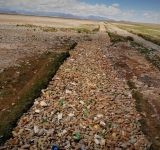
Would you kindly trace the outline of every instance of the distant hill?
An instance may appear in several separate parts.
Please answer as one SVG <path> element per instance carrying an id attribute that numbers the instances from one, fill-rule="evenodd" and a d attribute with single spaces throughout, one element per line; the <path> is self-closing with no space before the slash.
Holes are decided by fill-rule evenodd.
<path id="1" fill-rule="evenodd" d="M 74 18 L 83 19 L 98 20 L 107 20 L 114 21 L 114 20 L 99 16 L 90 15 L 88 16 L 78 16 L 70 14 L 68 14 L 57 12 L 42 12 L 38 11 L 40 12 L 36 12 L 21 10 L 13 11 L 9 9 L 0 8 L 0 13 L 13 14 L 21 14 L 28 15 L 43 16 L 57 17 L 68 18 Z"/>
<path id="2" fill-rule="evenodd" d="M 12 11 L 8 9 L 0 8 L 0 13 L 4 13 L 17 14 L 17 12 L 16 11 Z"/>

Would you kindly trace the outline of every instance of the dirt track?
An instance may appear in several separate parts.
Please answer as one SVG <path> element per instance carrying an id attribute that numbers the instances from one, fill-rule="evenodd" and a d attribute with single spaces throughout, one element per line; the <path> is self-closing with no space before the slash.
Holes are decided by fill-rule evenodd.
<path id="1" fill-rule="evenodd" d="M 110 29 L 114 31 L 116 31 L 116 33 L 125 37 L 129 36 L 133 37 L 136 42 L 141 44 L 145 47 L 150 48 L 152 48 L 156 50 L 160 51 L 160 46 L 157 45 L 151 42 L 147 41 L 144 39 L 140 37 L 138 37 L 138 36 L 128 32 L 125 30 L 121 29 L 115 25 L 113 24 L 107 23 L 109 24 L 107 24 Z"/>

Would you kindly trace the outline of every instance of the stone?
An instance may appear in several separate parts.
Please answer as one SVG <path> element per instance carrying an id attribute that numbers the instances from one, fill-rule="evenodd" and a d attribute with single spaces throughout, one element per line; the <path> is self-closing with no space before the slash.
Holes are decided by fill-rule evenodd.
<path id="1" fill-rule="evenodd" d="M 35 125 L 34 128 L 34 132 L 37 133 L 39 132 L 39 127 Z"/>
<path id="2" fill-rule="evenodd" d="M 66 89 L 66 94 L 71 94 L 72 92 L 73 91 L 67 90 Z"/>
<path id="3" fill-rule="evenodd" d="M 57 115 L 58 120 L 62 119 L 63 114 L 62 113 L 58 113 L 58 117 Z"/>
<path id="4" fill-rule="evenodd" d="M 158 117 L 156 116 L 158 115 L 154 114 L 150 116 L 153 118 Z"/>
<path id="5" fill-rule="evenodd" d="M 31 147 L 29 144 L 25 144 L 27 145 L 24 145 L 20 148 L 23 149 L 27 149 Z"/>
<path id="6" fill-rule="evenodd" d="M 16 103 L 12 103 L 12 106 L 16 105 L 14 104 Z"/>
<path id="7" fill-rule="evenodd" d="M 36 113 L 40 113 L 40 110 L 38 109 L 35 110 Z"/>
<path id="8" fill-rule="evenodd" d="M 97 145 L 100 144 L 99 140 L 97 139 L 95 139 L 95 142 Z"/>
<path id="9" fill-rule="evenodd" d="M 159 140 L 160 139 L 157 135 L 155 138 L 157 140 Z"/>
<path id="10" fill-rule="evenodd" d="M 105 145 L 106 140 L 105 139 L 101 139 L 100 141 L 100 145 L 103 146 Z"/>
<path id="11" fill-rule="evenodd" d="M 106 126 L 105 125 L 107 124 L 103 121 L 100 121 L 100 125 Z"/>
<path id="12" fill-rule="evenodd" d="M 69 117 L 73 117 L 75 115 L 73 113 L 69 113 L 68 115 Z"/>
<path id="13" fill-rule="evenodd" d="M 46 102 L 42 101 L 41 100 L 40 105 L 44 107 L 47 106 Z"/>

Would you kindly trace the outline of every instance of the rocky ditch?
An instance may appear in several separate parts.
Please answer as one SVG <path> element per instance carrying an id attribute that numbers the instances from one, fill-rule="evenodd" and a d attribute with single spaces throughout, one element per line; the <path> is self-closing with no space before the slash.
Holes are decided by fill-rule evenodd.
<path id="1" fill-rule="evenodd" d="M 69 51 L 75 48 L 77 41 L 90 40 L 89 35 L 66 32 L 58 32 L 55 34 L 51 32 L 45 32 L 34 30 L 30 28 L 24 27 L 18 27 L 14 25 L 6 25 L 0 24 L 0 30 L 1 34 L 0 41 L 0 100 L 0 119 L 1 117 L 0 126 L 0 145 L 7 139 L 11 137 L 11 132 L 15 124 L 22 114 L 26 112 L 33 104 L 34 99 L 40 96 L 41 89 L 46 87 L 56 72 L 59 67 L 63 62 L 69 55 Z"/>
<path id="2" fill-rule="evenodd" d="M 21 117 L 13 131 L 12 130 L 13 137 L 7 141 L 0 149 L 27 149 L 31 150 L 64 149 L 82 149 L 86 150 L 93 149 L 114 149 L 118 150 L 123 149 L 149 149 L 151 144 L 141 130 L 141 125 L 139 121 L 141 119 L 141 115 L 136 110 L 135 105 L 136 107 L 135 101 L 132 97 L 131 89 L 127 84 L 125 77 L 119 77 L 114 67 L 107 58 L 106 51 L 106 46 L 110 43 L 107 34 L 100 33 L 92 36 L 92 41 L 87 41 L 79 42 L 75 50 L 70 51 L 70 56 L 59 69 L 56 74 L 50 82 L 47 88 L 42 90 L 42 95 L 34 101 L 34 105 L 30 109 L 30 110 Z"/>

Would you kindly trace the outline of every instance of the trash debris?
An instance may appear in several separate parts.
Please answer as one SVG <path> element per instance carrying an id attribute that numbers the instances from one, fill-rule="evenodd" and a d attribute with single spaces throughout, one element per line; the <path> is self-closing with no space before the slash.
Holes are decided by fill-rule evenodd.
<path id="1" fill-rule="evenodd" d="M 154 114 L 150 116 L 153 118 L 158 117 L 156 116 L 158 115 Z"/>
<path id="2" fill-rule="evenodd" d="M 19 135 L 14 137 L 12 143 L 7 142 L 5 145 L 9 147 L 13 144 L 17 144 L 21 150 L 23 145 L 31 146 L 31 147 L 35 146 L 35 149 L 50 149 L 54 150 L 63 149 L 78 149 L 82 150 L 89 149 L 105 149 L 108 145 L 108 149 L 123 149 L 130 149 L 131 144 L 133 149 L 142 149 L 147 145 L 151 145 L 140 130 L 140 123 L 136 120 L 140 118 L 135 107 L 135 102 L 130 95 L 131 91 L 129 88 L 126 88 L 127 81 L 122 78 L 118 78 L 116 73 L 109 64 L 107 58 L 104 57 L 104 53 L 101 48 L 106 47 L 106 40 L 103 40 L 97 33 L 98 38 L 96 38 L 92 44 L 88 41 L 84 41 L 77 45 L 75 51 L 70 51 L 70 56 L 59 69 L 46 89 L 42 90 L 42 97 L 37 98 L 30 110 L 22 116 L 19 121 L 17 127 L 13 130 Z M 135 144 L 141 140 L 143 137 L 143 142 L 139 144 Z M 33 142 L 28 143 L 28 139 L 33 139 Z M 107 35 L 103 35 L 108 39 Z"/>
<path id="3" fill-rule="evenodd" d="M 85 109 L 83 109 L 83 114 L 86 115 L 88 114 L 88 111 Z"/>
<path id="4" fill-rule="evenodd" d="M 16 104 L 14 103 L 10 104 L 13 106 Z"/>
<path id="5" fill-rule="evenodd" d="M 43 101 L 42 102 L 41 100 L 40 105 L 44 107 L 48 105 Z"/>
<path id="6" fill-rule="evenodd" d="M 62 113 L 58 113 L 58 117 L 57 115 L 58 120 L 62 119 L 62 115 L 64 115 Z"/>
<path id="7" fill-rule="evenodd" d="M 64 100 L 62 98 L 60 101 L 61 106 L 62 105 L 64 104 Z"/>
<path id="8" fill-rule="evenodd" d="M 36 109 L 35 111 L 36 113 L 40 113 L 40 110 Z"/>
<path id="9" fill-rule="evenodd" d="M 75 133 L 74 137 L 78 140 L 82 139 L 81 138 L 80 134 L 79 133 Z"/>
<path id="10" fill-rule="evenodd" d="M 52 146 L 52 149 L 50 150 L 59 150 L 59 147 L 57 146 Z"/>

